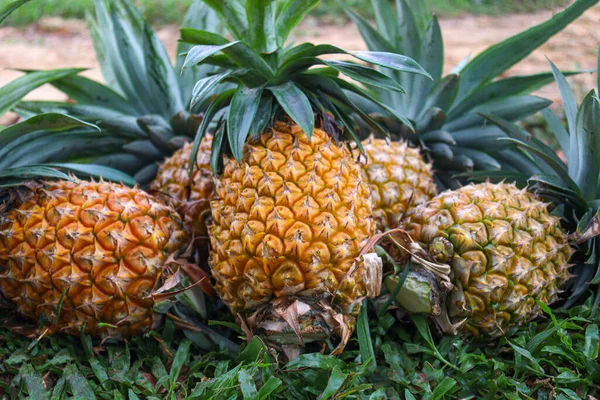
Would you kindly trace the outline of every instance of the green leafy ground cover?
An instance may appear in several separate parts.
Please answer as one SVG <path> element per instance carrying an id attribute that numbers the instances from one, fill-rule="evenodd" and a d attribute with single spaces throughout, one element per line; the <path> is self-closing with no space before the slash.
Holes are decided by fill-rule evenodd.
<path id="1" fill-rule="evenodd" d="M 85 336 L 78 338 L 62 336 L 46 337 L 33 341 L 14 334 L 6 327 L 0 329 L 0 394 L 1 398 L 60 399 L 77 398 L 94 399 L 303 399 L 534 399 L 593 399 L 600 396 L 599 332 L 600 314 L 592 314 L 593 305 L 591 296 L 588 301 L 567 311 L 545 309 L 546 318 L 517 329 L 498 341 L 484 342 L 462 337 L 434 337 L 424 319 L 416 318 L 413 322 L 399 323 L 390 312 L 378 319 L 372 309 L 359 321 L 358 334 L 340 358 L 317 353 L 306 354 L 284 366 L 278 366 L 257 337 L 237 355 L 225 352 L 203 353 L 188 340 L 174 333 L 169 323 L 163 331 L 136 338 L 127 344 L 112 342 L 98 343 Z M 371 334 L 367 333 L 367 319 Z"/>

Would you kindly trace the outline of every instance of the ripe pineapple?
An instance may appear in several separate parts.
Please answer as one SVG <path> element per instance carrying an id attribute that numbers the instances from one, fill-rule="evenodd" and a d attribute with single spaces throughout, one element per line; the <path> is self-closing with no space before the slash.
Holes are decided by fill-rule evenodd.
<path id="1" fill-rule="evenodd" d="M 58 180 L 31 184 L 14 192 L 17 196 L 2 214 L 0 222 L 0 293 L 16 304 L 19 313 L 33 320 L 44 320 L 44 328 L 78 335 L 84 323 L 85 332 L 95 336 L 132 336 L 149 330 L 160 321 L 153 308 L 155 302 L 151 295 L 160 285 L 168 274 L 167 260 L 185 248 L 188 239 L 176 212 L 142 191 L 114 183 Z"/>
<path id="2" fill-rule="evenodd" d="M 348 149 L 335 143 L 325 131 L 316 127 L 310 140 L 298 125 L 277 120 L 272 128 L 246 143 L 241 163 L 226 157 L 223 173 L 218 178 L 216 199 L 212 201 L 213 222 L 210 227 L 212 249 L 210 263 L 216 282 L 216 287 L 225 303 L 233 310 L 244 311 L 256 309 L 273 298 L 301 295 L 334 293 L 339 289 L 337 296 L 349 300 L 338 303 L 345 312 L 350 314 L 359 308 L 354 299 L 366 297 L 367 284 L 357 276 L 344 277 L 352 267 L 363 245 L 374 232 L 374 224 L 368 188 L 359 164 L 354 161 Z M 345 279 L 356 280 L 355 284 L 341 286 Z"/>
<path id="3" fill-rule="evenodd" d="M 372 136 L 362 142 L 367 160 L 364 170 L 370 187 L 373 204 L 373 213 L 379 231 L 385 231 L 389 229 L 396 228 L 403 217 L 408 210 L 431 199 L 437 192 L 433 176 L 432 166 L 424 161 L 419 149 L 410 147 L 405 140 L 388 142 L 383 139 L 377 139 Z"/>
<path id="4" fill-rule="evenodd" d="M 213 196 L 214 187 L 212 173 L 210 169 L 210 158 L 212 135 L 207 135 L 203 139 L 198 150 L 196 164 L 192 176 L 192 182 L 190 186 L 190 177 L 188 169 L 193 143 L 187 143 L 164 162 L 159 168 L 155 178 L 149 186 L 150 191 L 166 204 L 170 204 L 179 211 L 183 218 L 185 226 L 195 239 L 195 243 L 203 247 L 207 244 L 208 234 L 206 224 L 206 218 L 210 212 L 209 199 Z"/>
<path id="5" fill-rule="evenodd" d="M 598 191 L 600 161 L 597 156 L 600 149 L 600 107 L 595 90 L 589 92 L 578 111 L 565 78 L 555 66 L 551 64 L 555 77 L 561 84 L 564 104 L 568 107 L 569 133 L 550 111 L 544 113 L 569 161 L 565 163 L 545 144 L 517 126 L 497 116 L 487 115 L 487 119 L 505 133 L 509 139 L 537 163 L 530 165 L 533 176 L 523 172 L 510 174 L 511 178 L 528 187 L 529 191 L 504 182 L 472 184 L 453 191 L 447 191 L 408 212 L 402 224 L 405 231 L 397 231 L 392 241 L 401 249 L 403 265 L 412 258 L 410 273 L 403 286 L 399 285 L 400 278 L 396 274 L 386 277 L 385 284 L 398 303 L 409 312 L 432 314 L 444 332 L 466 331 L 474 335 L 486 334 L 493 336 L 504 334 L 513 325 L 526 323 L 542 312 L 538 302 L 549 304 L 563 297 L 570 305 L 587 289 L 592 277 L 598 274 L 598 255 L 593 251 L 598 245 L 600 230 Z M 502 179 L 502 173 L 491 175 Z M 560 214 L 552 216 L 550 209 Z"/>
<path id="6" fill-rule="evenodd" d="M 345 52 L 335 46 L 304 44 L 293 47 L 282 47 L 290 31 L 312 7 L 301 6 L 294 0 L 288 0 L 278 8 L 271 1 L 258 19 L 249 1 L 245 7 L 210 2 L 223 21 L 236 22 L 226 25 L 235 40 L 231 42 L 220 36 L 187 29 L 182 31 L 182 39 L 198 45 L 189 51 L 183 68 L 200 63 L 217 63 L 225 68 L 221 74 L 203 79 L 197 85 L 199 99 L 207 95 L 201 92 L 223 81 L 234 81 L 237 87 L 224 91 L 211 101 L 199 132 L 200 138 L 213 119 L 218 120 L 212 148 L 212 170 L 216 172 L 216 194 L 211 203 L 212 223 L 209 227 L 211 250 L 209 263 L 216 281 L 216 291 L 239 319 L 249 338 L 258 329 L 265 333 L 265 339 L 291 357 L 296 356 L 305 342 L 324 341 L 333 333 L 342 339 L 334 352 L 340 351 L 347 341 L 363 298 L 377 292 L 379 258 L 361 254 L 361 248 L 374 232 L 370 194 L 363 172 L 344 139 L 355 134 L 356 122 L 347 116 L 348 110 L 359 111 L 342 89 L 370 99 L 362 89 L 333 75 L 350 71 L 353 78 L 399 90 L 403 89 L 385 75 L 364 66 L 341 61 L 319 60 L 318 56 Z M 361 60 L 398 70 L 404 69 L 405 58 L 385 53 L 355 52 L 350 54 Z M 310 67 L 327 64 L 327 69 Z M 415 71 L 425 73 L 415 64 Z"/>
<path id="7" fill-rule="evenodd" d="M 66 68 L 62 74 L 52 74 L 56 79 L 49 82 L 67 95 L 73 101 L 64 103 L 31 101 L 21 102 L 13 110 L 27 118 L 39 113 L 56 112 L 66 114 L 99 126 L 103 130 L 101 139 L 95 141 L 94 151 L 89 154 L 95 164 L 115 168 L 133 176 L 140 187 L 154 189 L 163 201 L 170 201 L 180 211 L 190 234 L 201 239 L 194 242 L 202 249 L 207 248 L 207 233 L 203 217 L 208 210 L 209 197 L 213 194 L 207 156 L 210 152 L 210 139 L 206 138 L 201 147 L 198 169 L 194 173 L 192 187 L 188 194 L 187 159 L 191 146 L 181 149 L 184 141 L 191 142 L 201 122 L 206 103 L 193 98 L 195 80 L 218 71 L 217 67 L 209 65 L 196 66 L 181 73 L 183 55 L 191 46 L 182 43 L 178 46 L 175 66 L 154 32 L 130 0 L 102 0 L 96 2 L 96 14 L 89 19 L 89 28 L 101 64 L 105 85 L 77 75 L 80 70 Z M 198 1 L 193 1 L 184 22 L 184 26 L 215 32 L 221 32 L 221 26 L 212 10 Z M 81 127 L 89 134 L 95 134 L 97 127 Z M 124 47 L 121 31 L 129 33 Z"/>

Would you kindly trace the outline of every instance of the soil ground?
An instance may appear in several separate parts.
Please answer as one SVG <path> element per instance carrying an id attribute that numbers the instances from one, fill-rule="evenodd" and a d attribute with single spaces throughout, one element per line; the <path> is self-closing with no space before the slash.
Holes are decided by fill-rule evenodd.
<path id="1" fill-rule="evenodd" d="M 0 27 L 0 85 L 4 85 L 21 74 L 13 69 L 48 69 L 70 67 L 90 68 L 82 74 L 98 80 L 102 78 L 85 22 L 55 18 L 47 18 L 34 25 L 24 28 Z M 494 16 L 480 16 L 468 15 L 457 18 L 444 18 L 441 22 L 445 45 L 446 72 L 468 55 L 474 56 L 489 46 L 552 17 L 556 10 L 529 14 Z M 576 21 L 519 64 L 508 71 L 505 75 L 528 74 L 549 70 L 546 56 L 562 69 L 593 69 L 596 65 L 597 50 L 600 43 L 600 5 L 588 11 Z M 364 50 L 365 46 L 355 27 L 350 24 L 343 26 L 324 23 L 318 20 L 309 20 L 303 23 L 297 33 L 296 41 L 329 42 L 350 50 Z M 178 36 L 177 26 L 158 27 L 158 34 L 170 53 L 174 54 Z M 27 98 L 31 100 L 63 100 L 65 96 L 48 85 L 31 93 Z M 585 91 L 595 87 L 595 77 L 591 74 L 584 74 L 573 78 L 580 98 Z M 556 101 L 559 97 L 555 84 L 541 90 L 539 94 Z"/>

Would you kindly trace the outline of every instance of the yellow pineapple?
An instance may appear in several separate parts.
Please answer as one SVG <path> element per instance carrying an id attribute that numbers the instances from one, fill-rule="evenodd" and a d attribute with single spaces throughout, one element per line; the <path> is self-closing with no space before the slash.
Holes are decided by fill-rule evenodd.
<path id="1" fill-rule="evenodd" d="M 45 329 L 77 334 L 85 323 L 85 332 L 96 336 L 130 336 L 147 331 L 160 321 L 153 309 L 154 301 L 152 295 L 168 275 L 167 260 L 186 248 L 187 236 L 177 213 L 141 190 L 111 183 L 56 181 L 30 185 L 12 192 L 18 196 L 3 213 L 0 222 L 0 294 L 15 303 L 19 313 L 33 320 L 43 319 Z"/>
<path id="2" fill-rule="evenodd" d="M 392 90 L 404 90 L 389 77 L 366 66 L 340 61 L 317 59 L 320 55 L 345 53 L 365 62 L 400 71 L 406 59 L 399 55 L 364 52 L 346 52 L 334 46 L 317 46 L 307 43 L 292 47 L 284 47 L 288 34 L 310 9 L 288 0 L 283 6 L 266 6 L 259 18 L 242 7 L 220 7 L 214 1 L 214 10 L 227 25 L 235 41 L 189 29 L 182 30 L 182 40 L 197 44 L 187 54 L 184 69 L 200 64 L 217 62 L 224 68 L 221 74 L 203 79 L 197 83 L 196 99 L 209 103 L 199 134 L 201 138 L 209 125 L 216 126 L 212 148 L 211 167 L 215 174 L 215 197 L 211 202 L 212 222 L 209 228 L 211 251 L 209 262 L 220 297 L 238 317 L 249 339 L 255 333 L 263 334 L 268 343 L 294 358 L 306 342 L 325 341 L 334 334 L 341 339 L 333 353 L 339 352 L 347 341 L 363 299 L 376 293 L 381 280 L 375 278 L 381 265 L 377 256 L 365 255 L 363 247 L 375 230 L 369 187 L 362 169 L 350 147 L 358 125 L 349 115 L 349 110 L 359 111 L 356 105 L 346 97 L 343 90 L 354 91 L 367 101 L 373 101 L 360 87 L 334 76 L 338 72 L 347 73 L 355 79 L 384 84 Z M 231 84 L 217 96 L 208 95 L 221 80 Z M 384 134 L 375 123 L 376 134 Z M 275 25 L 265 30 L 266 23 Z"/>
<path id="3" fill-rule="evenodd" d="M 203 247 L 208 243 L 208 234 L 205 220 L 210 213 L 210 206 L 209 202 L 214 192 L 214 187 L 212 173 L 210 169 L 210 158 L 212 135 L 208 135 L 203 138 L 198 149 L 196 165 L 192 175 L 192 182 L 190 186 L 190 175 L 188 169 L 193 143 L 187 143 L 170 157 L 159 167 L 156 177 L 149 186 L 150 191 L 156 194 L 159 199 L 167 204 L 170 204 L 179 211 L 183 218 L 185 226 L 194 236 L 196 244 Z"/>
<path id="4" fill-rule="evenodd" d="M 373 204 L 373 212 L 377 225 L 377 229 L 381 231 L 396 228 L 407 211 L 411 208 L 429 200 L 437 194 L 436 188 L 433 176 L 432 165 L 425 162 L 418 148 L 409 147 L 406 141 L 388 141 L 371 137 L 362 142 L 367 160 L 365 167 L 366 176 L 370 187 Z"/>
<path id="5" fill-rule="evenodd" d="M 210 227 L 211 245 L 212 249 L 210 263 L 216 282 L 216 287 L 225 303 L 235 312 L 253 310 L 275 298 L 294 296 L 328 296 L 335 293 L 342 300 L 339 304 L 346 313 L 354 314 L 360 304 L 355 301 L 367 295 L 366 282 L 357 274 L 346 276 L 367 239 L 375 232 L 368 187 L 359 164 L 355 162 L 349 150 L 335 143 L 327 133 L 320 129 L 315 129 L 310 140 L 298 125 L 275 121 L 275 125 L 245 145 L 241 164 L 230 158 L 226 158 L 223 173 L 219 176 L 215 198 L 212 202 L 213 223 Z"/>

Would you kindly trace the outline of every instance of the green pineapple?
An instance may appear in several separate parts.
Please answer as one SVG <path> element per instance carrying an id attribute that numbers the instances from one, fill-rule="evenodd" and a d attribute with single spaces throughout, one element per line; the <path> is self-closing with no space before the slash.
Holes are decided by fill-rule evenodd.
<path id="1" fill-rule="evenodd" d="M 569 306 L 592 284 L 597 284 L 599 260 L 595 250 L 600 232 L 599 191 L 600 155 L 600 106 L 596 91 L 591 91 L 578 108 L 563 74 L 551 63 L 552 70 L 561 91 L 568 121 L 567 131 L 550 109 L 542 112 L 569 161 L 565 164 L 548 146 L 506 119 L 489 114 L 482 115 L 507 135 L 499 140 L 514 144 L 528 160 L 519 171 L 481 171 L 470 176 L 500 181 L 467 185 L 458 189 L 444 192 L 433 199 L 409 212 L 402 223 L 404 231 L 392 241 L 400 247 L 396 260 L 405 265 L 412 260 L 406 281 L 401 285 L 399 272 L 385 277 L 385 285 L 397 302 L 408 311 L 433 315 L 441 330 L 451 333 L 462 331 L 495 336 L 507 333 L 513 325 L 523 325 L 542 312 L 539 303 L 549 304 L 563 298 Z M 513 181 L 526 188 L 520 189 L 504 180 Z"/>

